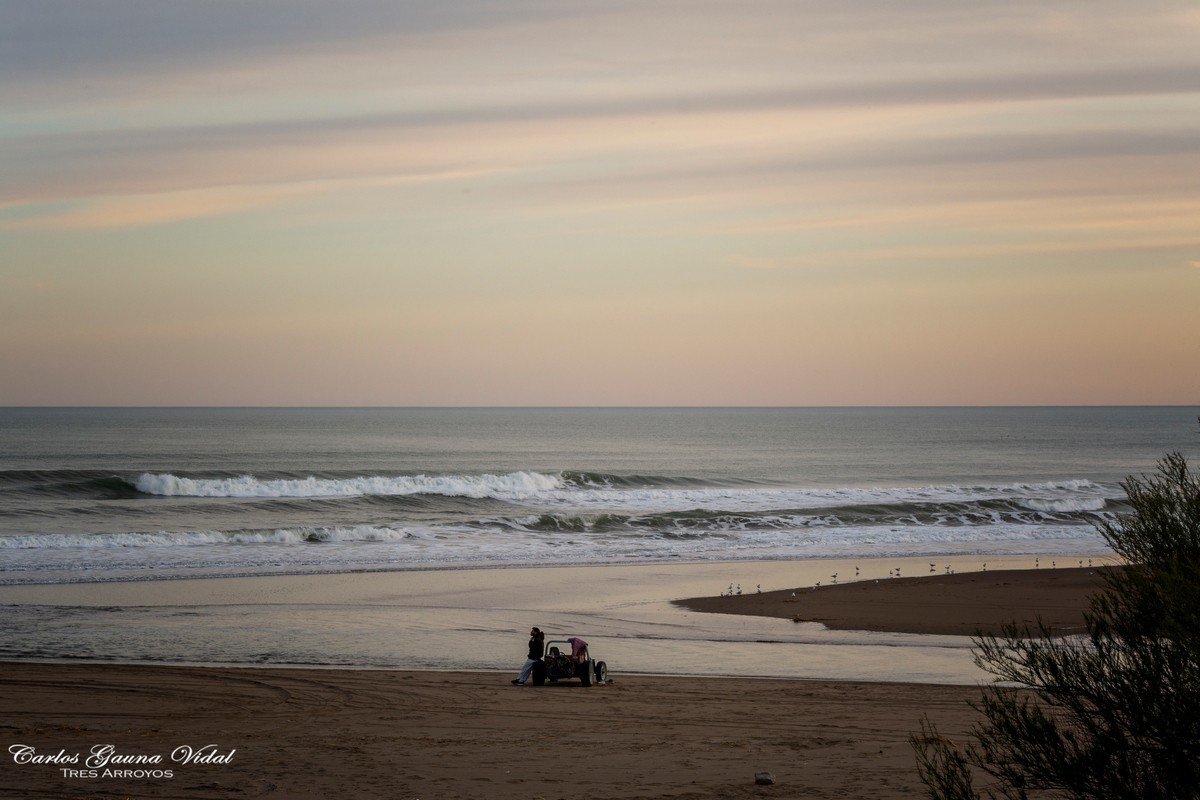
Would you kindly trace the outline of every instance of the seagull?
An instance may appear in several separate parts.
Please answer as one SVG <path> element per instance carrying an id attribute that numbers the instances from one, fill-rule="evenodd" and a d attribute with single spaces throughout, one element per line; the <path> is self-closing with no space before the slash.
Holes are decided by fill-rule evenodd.
<path id="1" fill-rule="evenodd" d="M 795 598 L 796 596 L 796 594 L 794 590 L 791 594 L 791 597 Z"/>
<path id="2" fill-rule="evenodd" d="M 838 572 L 837 574 L 836 572 L 832 574 L 832 581 L 835 585 L 837 582 Z"/>
<path id="3" fill-rule="evenodd" d="M 742 590 L 740 584 L 738 584 L 737 587 L 736 594 L 740 596 L 742 594 Z"/>
<path id="4" fill-rule="evenodd" d="M 1052 568 L 1056 568 L 1056 561 L 1052 561 Z"/>
<path id="5" fill-rule="evenodd" d="M 1035 557 L 1035 569 L 1040 567 L 1039 559 Z"/>
<path id="6" fill-rule="evenodd" d="M 819 582 L 818 580 L 815 585 L 814 589 L 819 589 L 821 584 L 820 580 Z"/>
<path id="7" fill-rule="evenodd" d="M 936 564 L 932 562 L 931 561 L 929 565 L 930 567 L 930 571 L 931 573 L 935 571 L 936 565 Z"/>
<path id="8" fill-rule="evenodd" d="M 855 569 L 855 577 L 859 576 L 860 572 L 860 568 L 856 565 L 854 569 Z"/>
<path id="9" fill-rule="evenodd" d="M 986 572 L 987 570 L 987 564 L 985 561 L 982 565 L 982 571 Z"/>
<path id="10" fill-rule="evenodd" d="M 757 584 L 757 588 L 756 593 L 762 593 L 761 584 Z"/>

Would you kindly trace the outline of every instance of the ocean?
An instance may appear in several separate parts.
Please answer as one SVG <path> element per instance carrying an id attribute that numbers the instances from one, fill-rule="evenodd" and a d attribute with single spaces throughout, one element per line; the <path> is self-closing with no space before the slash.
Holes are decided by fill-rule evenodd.
<path id="1" fill-rule="evenodd" d="M 970 638 L 827 631 L 820 623 L 690 612 L 671 605 L 677 598 L 925 574 L 931 571 L 1083 565 L 1108 556 L 1094 525 L 1126 510 L 1122 478 L 1150 471 L 1169 450 L 1197 457 L 1197 408 L 757 409 L 9 409 L 0 416 L 0 659 L 506 671 L 494 678 L 501 687 L 523 659 L 526 630 L 536 624 L 556 638 L 582 634 L 613 674 L 656 673 L 973 683 L 984 677 L 972 659 Z"/>
<path id="2" fill-rule="evenodd" d="M 54 583 L 499 566 L 545 566 L 802 559 L 1036 554 L 1103 549 L 1094 524 L 1124 511 L 1123 477 L 1152 470 L 1162 454 L 1176 449 L 1196 457 L 1198 407 L 1098 408 L 507 409 L 0 409 L 0 584 Z"/>

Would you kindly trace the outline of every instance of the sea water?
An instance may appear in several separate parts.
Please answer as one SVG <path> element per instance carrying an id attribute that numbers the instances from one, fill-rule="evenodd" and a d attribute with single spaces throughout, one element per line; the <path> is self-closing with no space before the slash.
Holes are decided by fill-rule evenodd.
<path id="1" fill-rule="evenodd" d="M 1096 525 L 1126 511 L 1122 478 L 1150 471 L 1169 450 L 1197 457 L 1197 408 L 820 409 L 0 409 L 0 608 L 5 630 L 0 657 L 139 661 L 467 669 L 501 668 L 520 658 L 528 625 L 595 638 L 615 670 L 963 682 L 979 679 L 964 637 L 911 637 L 829 632 L 785 620 L 699 615 L 670 606 L 669 598 L 723 592 L 728 581 L 748 592 L 851 579 L 885 579 L 895 566 L 920 575 L 928 562 L 963 569 L 1031 565 L 1064 554 L 1105 556 Z"/>
<path id="2" fill-rule="evenodd" d="M 1150 470 L 1166 451 L 1197 452 L 1197 408 L 875 409 L 0 409 L 0 583 L 36 583 L 511 565 L 543 565 L 1072 552 L 1103 547 L 1094 525 L 1123 511 L 1122 477 Z"/>

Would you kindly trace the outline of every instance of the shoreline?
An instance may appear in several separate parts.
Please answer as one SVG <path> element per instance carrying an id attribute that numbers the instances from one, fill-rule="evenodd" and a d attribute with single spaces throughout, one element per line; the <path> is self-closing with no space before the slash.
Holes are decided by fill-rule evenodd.
<path id="1" fill-rule="evenodd" d="M 0 586 L 0 604 L 9 612 L 10 634 L 0 646 L 0 659 L 32 657 L 59 663 L 235 665 L 457 671 L 504 670 L 521 657 L 530 624 L 560 637 L 579 635 L 593 643 L 593 654 L 615 671 L 651 675 L 674 674 L 908 682 L 967 685 L 981 679 L 966 638 L 832 629 L 818 622 L 795 624 L 789 619 L 689 611 L 672 601 L 719 592 L 730 584 L 768 589 L 810 585 L 836 571 L 846 576 L 860 566 L 864 579 L 882 576 L 901 565 L 906 575 L 928 566 L 928 558 L 743 562 L 587 567 L 363 573 L 44 585 Z M 989 558 L 989 568 L 1032 564 L 1031 557 Z M 959 558 L 959 569 L 975 566 L 973 558 Z"/>
<path id="2" fill-rule="evenodd" d="M 692 559 L 668 558 L 650 558 L 633 560 L 570 561 L 547 563 L 503 562 L 492 563 L 476 562 L 390 565 L 366 567 L 295 570 L 256 570 L 232 573 L 127 575 L 114 577 L 61 580 L 0 581 L 0 591 L 15 587 L 76 587 L 197 581 L 216 581 L 271 578 L 303 578 L 335 576 L 448 573 L 501 570 L 568 570 L 679 567 L 725 567 L 731 570 L 739 569 L 743 565 L 768 564 L 819 564 L 921 562 L 927 558 L 963 558 L 952 554 L 908 555 L 898 557 L 826 555 L 800 558 Z M 972 559 L 985 564 L 987 560 L 1003 563 L 1034 558 L 1034 554 L 995 554 L 990 556 L 971 555 Z M 1048 559 L 1053 557 L 1074 558 L 1082 553 L 1056 553 L 1038 555 Z M 1092 551 L 1081 554 L 1094 559 L 1111 557 L 1110 553 Z"/>
<path id="3" fill-rule="evenodd" d="M 982 579 L 996 585 L 990 596 L 1008 611 L 1034 598 L 1013 579 L 1023 574 L 1044 587 L 1079 575 L 1076 569 L 1003 570 L 862 581 L 812 590 L 781 590 L 731 597 L 676 599 L 682 586 L 703 592 L 725 569 L 740 568 L 743 582 L 818 577 L 852 562 L 807 563 L 541 570 L 535 576 L 560 580 L 562 587 L 529 606 L 528 574 L 509 570 L 403 579 L 388 575 L 86 585 L 58 594 L 54 585 L 0 592 L 0 598 L 56 602 L 78 615 L 85 599 L 104 620 L 135 601 L 137 614 L 171 622 L 183 605 L 225 627 L 252 609 L 254 625 L 337 609 L 382 609 L 379 627 L 411 615 L 416 635 L 407 646 L 428 647 L 439 638 L 430 626 L 513 619 L 519 630 L 497 632 L 489 668 L 470 667 L 470 657 L 494 645 L 472 632 L 472 648 L 453 652 L 459 666 L 414 669 L 386 666 L 172 663 L 21 659 L 0 661 L 1 783 L 14 796 L 122 796 L 156 798 L 467 798 L 518 800 L 586 795 L 602 800 L 757 798 L 763 795 L 899 800 L 923 794 L 909 740 L 926 713 L 947 737 L 966 737 L 979 715 L 967 702 L 979 699 L 986 674 L 954 681 L 928 679 L 935 658 L 970 659 L 962 637 L 825 631 L 827 618 L 798 625 L 768 616 L 817 615 L 811 601 L 838 603 L 862 625 L 858 595 L 913 623 L 925 618 L 918 605 L 887 598 L 918 590 L 949 608 L 961 605 L 945 582 L 971 589 Z M 529 619 L 596 631 L 594 656 L 609 661 L 611 682 L 586 689 L 573 680 L 540 687 L 511 685 Z M 122 755 L 160 758 L 158 762 L 88 775 L 76 765 L 16 762 L 13 745 L 86 761 L 92 748 L 105 745 Z M 807 660 L 813 675 L 687 674 L 689 665 L 774 665 Z M 179 749 L 210 747 L 214 761 L 180 764 L 170 759 Z M 207 626 L 202 615 L 171 629 L 194 640 Z M 654 639 L 666 624 L 688 632 L 676 642 Z M 312 621 L 326 633 L 353 616 Z M 608 597 L 580 596 L 579 586 L 605 587 Z M 760 770 L 774 775 L 774 788 L 753 784 Z M 666 647 L 646 662 L 639 647 Z M 636 663 L 652 663 L 664 673 L 638 672 Z M 896 561 L 859 562 L 872 572 Z"/>

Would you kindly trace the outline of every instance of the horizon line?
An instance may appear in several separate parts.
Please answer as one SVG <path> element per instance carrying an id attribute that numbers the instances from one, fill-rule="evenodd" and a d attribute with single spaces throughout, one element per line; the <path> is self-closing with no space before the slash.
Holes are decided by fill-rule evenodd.
<path id="1" fill-rule="evenodd" d="M 857 404 L 811 405 L 527 405 L 483 405 L 461 404 L 431 405 L 253 405 L 231 404 L 207 405 L 128 405 L 106 404 L 91 405 L 77 404 L 0 405 L 0 410 L 201 410 L 460 410 L 804 410 L 847 409 L 1051 409 L 1130 408 L 1200 408 L 1200 402 L 1194 403 L 1168 403 L 1024 404 Z"/>

